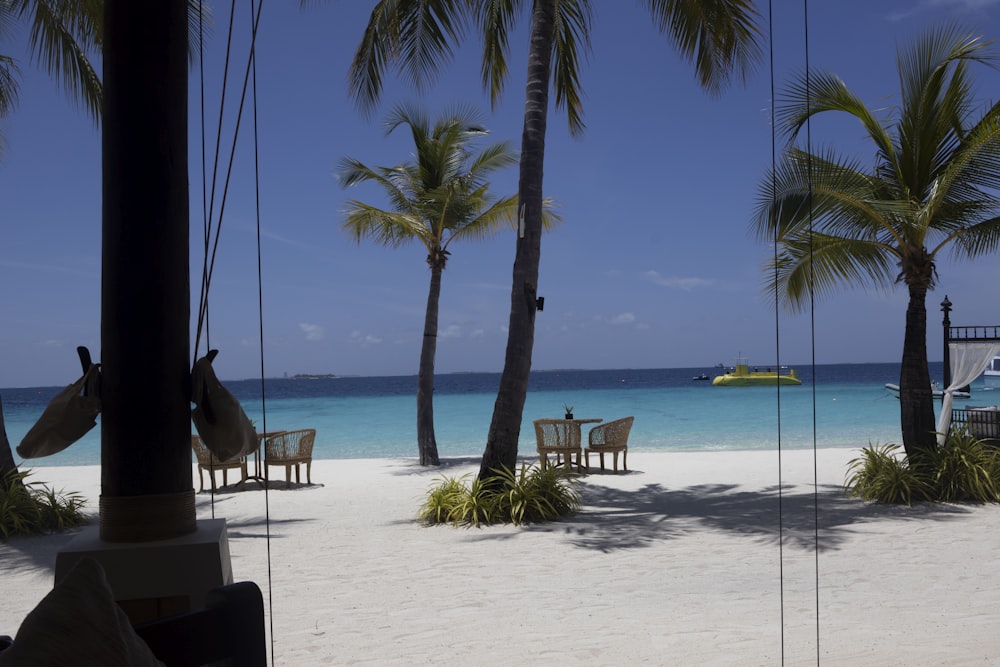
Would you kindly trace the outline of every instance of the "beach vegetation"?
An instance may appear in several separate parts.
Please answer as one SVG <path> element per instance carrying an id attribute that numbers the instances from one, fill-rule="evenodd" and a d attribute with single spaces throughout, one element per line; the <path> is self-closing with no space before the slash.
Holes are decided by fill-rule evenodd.
<path id="1" fill-rule="evenodd" d="M 912 505 L 915 501 L 1000 503 L 1000 449 L 962 429 L 950 432 L 943 446 L 923 451 L 912 457 L 902 456 L 897 445 L 874 445 L 864 448 L 861 455 L 850 462 L 846 484 L 850 496 L 883 503 Z"/>
<path id="2" fill-rule="evenodd" d="M 543 170 L 550 85 L 557 109 L 565 109 L 571 135 L 581 136 L 584 129 L 580 64 L 590 50 L 592 3 L 588 0 L 536 0 L 530 3 L 506 0 L 429 1 L 423 0 L 380 0 L 374 7 L 349 70 L 349 89 L 359 107 L 370 114 L 381 95 L 383 74 L 396 67 L 419 88 L 426 88 L 442 65 L 453 57 L 454 49 L 468 33 L 478 37 L 482 45 L 481 73 L 483 86 L 495 108 L 509 75 L 509 39 L 520 16 L 528 13 L 530 21 L 518 198 L 519 226 L 512 275 L 511 303 L 504 365 L 479 475 L 488 479 L 503 467 L 515 467 L 533 351 L 543 218 Z M 693 64 L 698 82 L 710 92 L 717 93 L 735 78 L 745 79 L 760 56 L 758 14 L 751 0 L 729 0 L 713 4 L 709 12 L 701 4 L 644 0 L 654 24 L 685 61 Z"/>
<path id="3" fill-rule="evenodd" d="M 85 502 L 81 494 L 57 492 L 42 483 L 25 481 L 31 474 L 31 470 L 13 470 L 0 477 L 0 537 L 5 539 L 15 536 L 32 535 L 60 531 L 88 523 L 83 510 Z"/>
<path id="4" fill-rule="evenodd" d="M 975 100 L 970 67 L 979 64 L 997 66 L 990 42 L 956 25 L 935 26 L 898 53 L 899 97 L 897 104 L 870 108 L 833 73 L 812 72 L 798 76 L 787 88 L 776 116 L 776 128 L 790 141 L 772 170 L 761 180 L 753 227 L 760 240 L 775 243 L 775 257 L 765 268 L 768 293 L 781 304 L 799 311 L 815 297 L 837 292 L 845 284 L 889 289 L 901 283 L 908 293 L 899 387 L 902 444 L 907 457 L 933 453 L 937 446 L 934 410 L 926 346 L 926 297 L 937 281 L 937 259 L 947 248 L 957 257 L 970 259 L 996 252 L 1000 238 L 1000 102 L 983 104 Z M 832 147 L 817 150 L 794 143 L 815 115 L 834 112 L 859 121 L 873 153 L 862 159 L 847 158 Z"/>
<path id="5" fill-rule="evenodd" d="M 508 524 L 519 525 L 552 521 L 579 511 L 581 501 L 575 479 L 556 467 L 541 468 L 537 465 L 522 464 L 518 469 L 500 467 L 491 478 L 463 476 L 459 478 L 445 476 L 427 492 L 426 500 L 419 512 L 420 521 L 428 525 L 447 523 L 457 526 L 480 526 L 494 524 Z"/>
<path id="6" fill-rule="evenodd" d="M 433 385 L 442 276 L 453 242 L 460 240 L 484 240 L 504 229 L 517 230 L 517 196 L 495 197 L 489 191 L 488 175 L 514 165 L 518 158 L 506 142 L 492 143 L 476 153 L 472 149 L 472 143 L 488 134 L 472 110 L 459 108 L 445 113 L 433 123 L 422 111 L 412 106 L 400 105 L 391 112 L 386 121 L 387 135 L 402 125 L 408 127 L 416 149 L 415 160 L 392 166 L 371 167 L 354 158 L 346 157 L 341 160 L 339 179 L 344 188 L 371 181 L 382 187 L 391 203 L 391 211 L 356 200 L 347 202 L 343 227 L 358 243 L 367 238 L 390 248 L 416 242 L 423 244 L 427 252 L 426 261 L 430 269 L 430 284 L 426 307 L 417 386 L 417 430 L 420 465 L 439 465 L 439 460 L 433 422 Z M 558 222 L 558 215 L 550 211 L 546 218 L 547 227 Z"/>

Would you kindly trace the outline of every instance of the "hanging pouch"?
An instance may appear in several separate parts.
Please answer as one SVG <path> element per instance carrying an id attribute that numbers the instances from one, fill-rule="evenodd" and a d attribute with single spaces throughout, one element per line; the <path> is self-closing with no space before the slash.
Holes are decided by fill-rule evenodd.
<path id="1" fill-rule="evenodd" d="M 100 372 L 98 364 L 90 364 L 83 376 L 58 394 L 51 400 L 36 423 L 26 434 L 17 448 L 18 455 L 26 459 L 52 455 L 65 449 L 81 438 L 96 425 L 96 418 L 101 410 L 101 401 L 99 393 Z"/>
<path id="2" fill-rule="evenodd" d="M 222 384 L 217 378 L 211 363 L 219 351 L 213 350 L 196 362 L 192 371 L 192 399 L 196 406 L 192 411 L 192 419 L 204 444 L 220 462 L 226 462 L 246 456 L 256 450 L 259 442 L 253 425 L 239 402 Z"/>

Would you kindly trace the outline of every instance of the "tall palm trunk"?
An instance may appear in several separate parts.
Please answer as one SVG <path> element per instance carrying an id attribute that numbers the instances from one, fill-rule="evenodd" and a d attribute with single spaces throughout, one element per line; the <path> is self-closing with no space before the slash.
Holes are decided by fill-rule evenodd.
<path id="1" fill-rule="evenodd" d="M 2 403 L 2 398 L 0 398 L 0 480 L 6 477 L 9 472 L 16 471 L 17 468 L 5 428 Z"/>
<path id="2" fill-rule="evenodd" d="M 936 444 L 933 399 L 926 350 L 926 285 L 912 283 L 908 288 L 909 292 L 900 380 L 900 403 L 903 446 L 908 458 L 921 451 L 934 448 Z"/>
<path id="3" fill-rule="evenodd" d="M 434 373 L 438 324 L 439 304 L 443 266 L 439 261 L 434 261 L 429 256 L 428 261 L 431 267 L 431 278 L 425 317 L 425 325 L 419 367 L 417 395 L 417 428 L 420 465 L 440 465 L 434 429 L 433 405 Z"/>
<path id="4" fill-rule="evenodd" d="M 511 306 L 505 362 L 479 476 L 482 480 L 494 476 L 493 469 L 502 466 L 515 468 L 519 437 L 531 366 L 533 344 L 542 225 L 543 171 L 551 54 L 554 35 L 555 0 L 535 0 L 533 10 L 520 167 L 519 194 L 519 213 L 522 218 L 516 249 L 512 283 Z"/>

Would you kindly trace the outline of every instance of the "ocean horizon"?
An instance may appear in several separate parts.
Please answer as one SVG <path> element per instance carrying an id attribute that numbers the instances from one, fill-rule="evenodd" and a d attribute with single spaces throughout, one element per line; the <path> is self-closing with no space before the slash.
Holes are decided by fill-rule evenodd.
<path id="1" fill-rule="evenodd" d="M 572 405 L 576 417 L 609 420 L 632 415 L 635 419 L 628 446 L 635 451 L 698 451 L 828 447 L 852 447 L 901 442 L 898 401 L 883 385 L 899 380 L 899 363 L 866 363 L 793 366 L 802 382 L 802 386 L 762 387 L 719 387 L 693 378 L 704 373 L 711 378 L 721 371 L 716 367 L 657 369 L 558 370 L 532 371 L 519 440 L 519 453 L 533 455 L 535 446 L 532 419 L 562 417 L 565 405 Z M 225 381 L 259 431 L 316 428 L 315 459 L 416 457 L 416 375 L 254 379 Z M 435 375 L 435 435 L 441 458 L 479 456 L 484 449 L 501 373 L 460 372 Z M 8 439 L 15 448 L 61 386 L 0 389 Z M 29 467 L 51 465 L 97 465 L 100 461 L 100 419 L 97 426 L 77 443 L 56 455 L 22 462 Z M 968 405 L 992 405 L 1000 400 L 982 378 L 973 383 Z M 932 380 L 941 381 L 941 362 L 930 362 Z"/>

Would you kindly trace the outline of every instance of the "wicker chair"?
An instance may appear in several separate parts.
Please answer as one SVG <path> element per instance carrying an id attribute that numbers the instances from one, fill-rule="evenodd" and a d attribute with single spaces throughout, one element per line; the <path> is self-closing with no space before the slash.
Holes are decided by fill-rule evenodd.
<path id="1" fill-rule="evenodd" d="M 214 473 L 221 470 L 222 474 L 222 486 L 226 486 L 228 482 L 227 474 L 229 469 L 239 469 L 241 473 L 240 484 L 248 479 L 247 462 L 245 457 L 224 462 L 219 460 L 204 444 L 199 436 L 192 434 L 192 448 L 195 454 L 198 466 L 200 487 L 199 492 L 204 491 L 203 471 L 207 471 L 210 478 L 212 491 L 216 491 L 216 483 Z"/>
<path id="2" fill-rule="evenodd" d="M 542 469 L 548 468 L 548 454 L 556 454 L 556 465 L 559 465 L 561 457 L 565 456 L 565 465 L 568 472 L 572 464 L 572 458 L 575 453 L 577 467 L 581 470 L 581 431 L 580 424 L 573 421 L 561 419 L 540 419 L 534 421 L 538 452 Z"/>
<path id="3" fill-rule="evenodd" d="M 627 471 L 627 441 L 634 420 L 634 416 L 624 418 L 605 423 L 592 428 L 588 437 L 588 445 L 584 450 L 585 469 L 589 472 L 589 456 L 591 452 L 599 454 L 601 471 L 604 471 L 604 453 L 613 453 L 614 471 L 618 472 L 618 453 L 622 452 L 623 470 Z"/>
<path id="4" fill-rule="evenodd" d="M 286 471 L 286 486 L 291 486 L 291 470 L 294 465 L 295 471 L 296 483 L 300 483 L 300 464 L 306 464 L 307 483 L 311 485 L 311 463 L 316 429 L 302 429 L 277 433 L 266 438 L 264 444 L 264 478 L 268 481 L 268 467 L 273 466 L 284 466 Z"/>

